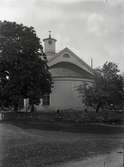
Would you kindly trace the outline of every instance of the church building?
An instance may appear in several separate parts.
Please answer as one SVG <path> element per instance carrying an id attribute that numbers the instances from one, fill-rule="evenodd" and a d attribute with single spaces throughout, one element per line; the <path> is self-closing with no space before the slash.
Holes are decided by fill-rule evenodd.
<path id="1" fill-rule="evenodd" d="M 77 89 L 79 86 L 85 83 L 91 84 L 93 81 L 93 69 L 68 48 L 67 47 L 57 53 L 56 52 L 56 44 L 57 40 L 51 37 L 51 34 L 49 34 L 49 38 L 43 39 L 44 45 L 44 51 L 47 57 L 49 69 L 51 73 L 53 80 L 53 85 L 52 92 L 50 95 L 46 95 L 42 101 L 42 104 L 39 105 L 39 109 L 44 108 L 56 110 L 59 109 L 66 110 L 70 109 L 79 110 L 83 108 L 83 102 L 78 90 Z"/>

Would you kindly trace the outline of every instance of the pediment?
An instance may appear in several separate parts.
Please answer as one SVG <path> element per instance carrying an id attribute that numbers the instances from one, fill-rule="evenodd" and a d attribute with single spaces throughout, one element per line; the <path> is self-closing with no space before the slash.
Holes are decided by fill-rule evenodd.
<path id="1" fill-rule="evenodd" d="M 70 49 L 66 48 L 60 51 L 60 52 L 56 54 L 57 55 L 48 61 L 48 66 L 51 68 L 57 64 L 62 63 L 70 63 L 75 65 L 84 71 L 88 72 L 89 73 L 91 74 L 89 75 L 94 75 L 93 73 L 93 69 L 86 63 L 75 54 L 70 50 Z"/>
<path id="2" fill-rule="evenodd" d="M 58 63 L 54 65 L 50 68 L 50 71 L 53 77 L 64 77 L 71 78 L 69 77 L 74 78 L 87 78 L 92 79 L 92 75 L 85 70 L 82 69 L 74 64 L 73 64 L 69 62 L 62 62 Z"/>

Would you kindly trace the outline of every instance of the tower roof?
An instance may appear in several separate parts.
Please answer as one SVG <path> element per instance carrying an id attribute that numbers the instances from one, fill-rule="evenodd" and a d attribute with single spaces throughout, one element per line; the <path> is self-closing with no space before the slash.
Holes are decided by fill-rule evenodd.
<path id="1" fill-rule="evenodd" d="M 51 32 L 53 31 L 48 31 L 49 33 L 49 37 L 42 40 L 45 41 L 50 39 L 55 41 L 56 43 L 57 40 L 51 37 Z"/>

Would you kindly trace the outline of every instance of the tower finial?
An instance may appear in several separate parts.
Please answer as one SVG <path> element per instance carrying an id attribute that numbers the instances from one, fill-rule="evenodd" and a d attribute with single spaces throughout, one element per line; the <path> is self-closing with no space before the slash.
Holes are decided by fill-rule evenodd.
<path id="1" fill-rule="evenodd" d="M 91 57 L 91 68 L 93 68 L 93 59 Z"/>
<path id="2" fill-rule="evenodd" d="M 49 38 L 51 38 L 51 30 L 47 32 L 49 32 Z"/>

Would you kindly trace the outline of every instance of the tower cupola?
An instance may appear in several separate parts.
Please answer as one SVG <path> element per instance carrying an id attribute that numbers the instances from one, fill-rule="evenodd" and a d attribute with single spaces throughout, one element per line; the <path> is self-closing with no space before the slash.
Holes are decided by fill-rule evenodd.
<path id="1" fill-rule="evenodd" d="M 43 38 L 44 46 L 44 51 L 47 57 L 47 59 L 49 59 L 53 57 L 54 55 L 55 57 L 56 49 L 56 42 L 57 40 L 51 37 L 51 31 L 49 31 L 49 37 L 44 39 Z"/>

